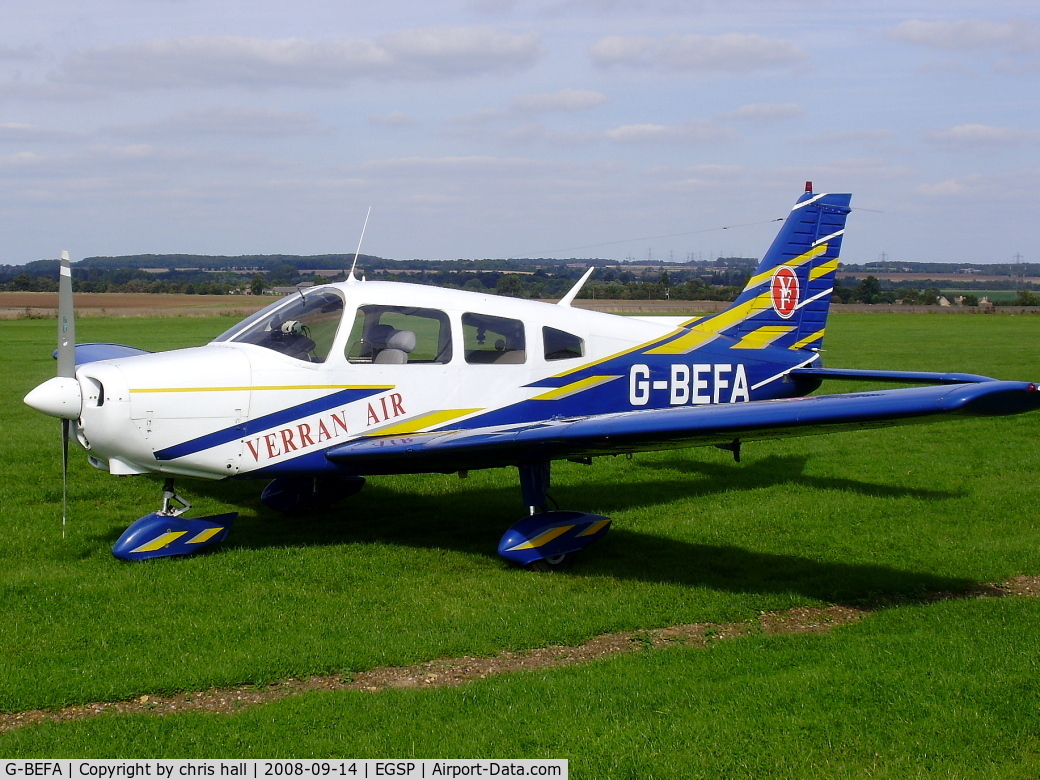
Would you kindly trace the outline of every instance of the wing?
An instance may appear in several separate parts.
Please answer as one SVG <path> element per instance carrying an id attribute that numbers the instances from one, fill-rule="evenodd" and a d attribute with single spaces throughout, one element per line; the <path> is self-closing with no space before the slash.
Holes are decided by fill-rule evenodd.
<path id="1" fill-rule="evenodd" d="M 1040 409 L 1040 393 L 1035 383 L 993 381 L 742 403 L 678 407 L 528 423 L 521 426 L 438 431 L 398 437 L 367 437 L 330 449 L 325 457 L 345 470 L 357 474 L 442 473 L 601 455 L 713 445 L 742 441 L 789 437 L 935 421 L 964 416 L 1002 416 Z"/>
<path id="2" fill-rule="evenodd" d="M 138 355 L 149 354 L 149 351 L 129 346 L 111 343 L 102 343 L 83 343 L 75 345 L 75 363 L 76 367 L 87 363 L 117 358 L 131 357 Z M 55 350 L 51 355 L 56 359 L 59 351 Z"/>

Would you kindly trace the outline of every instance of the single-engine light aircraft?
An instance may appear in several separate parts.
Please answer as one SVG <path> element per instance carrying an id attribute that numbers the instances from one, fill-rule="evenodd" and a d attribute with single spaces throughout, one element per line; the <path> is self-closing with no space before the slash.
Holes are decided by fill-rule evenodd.
<path id="1" fill-rule="evenodd" d="M 153 353 L 113 344 L 74 344 L 70 262 L 62 254 L 57 375 L 28 393 L 27 405 L 62 420 L 65 466 L 70 437 L 86 450 L 91 464 L 114 475 L 166 475 L 161 509 L 134 521 L 112 548 L 116 557 L 132 560 L 191 553 L 223 541 L 237 514 L 185 518 L 189 504 L 174 492 L 174 477 L 267 479 L 260 501 L 278 511 L 295 512 L 325 505 L 359 491 L 368 476 L 516 467 L 527 515 L 507 529 L 497 551 L 509 561 L 542 569 L 557 567 L 608 531 L 608 517 L 549 508 L 550 463 L 562 459 L 587 462 L 596 456 L 711 445 L 740 454 L 741 442 L 977 416 L 1008 415 L 1040 409 L 1038 385 L 968 374 L 823 368 L 820 354 L 851 195 L 814 193 L 809 182 L 758 267 L 732 306 L 701 318 L 623 317 L 571 307 L 588 273 L 557 305 L 394 282 L 348 281 L 305 289 L 272 304 L 200 347 Z M 882 381 L 919 386 L 886 390 L 806 397 L 828 379 Z"/>

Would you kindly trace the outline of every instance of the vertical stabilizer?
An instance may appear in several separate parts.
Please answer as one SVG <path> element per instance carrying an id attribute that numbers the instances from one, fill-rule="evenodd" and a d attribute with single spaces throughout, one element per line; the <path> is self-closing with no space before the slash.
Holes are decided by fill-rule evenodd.
<path id="1" fill-rule="evenodd" d="M 737 338 L 741 347 L 752 348 L 775 346 L 796 349 L 818 349 L 822 344 L 846 218 L 850 211 L 851 194 L 814 194 L 808 181 L 805 193 L 799 198 L 761 262 L 737 300 L 725 310 L 697 322 L 692 329 Z"/>

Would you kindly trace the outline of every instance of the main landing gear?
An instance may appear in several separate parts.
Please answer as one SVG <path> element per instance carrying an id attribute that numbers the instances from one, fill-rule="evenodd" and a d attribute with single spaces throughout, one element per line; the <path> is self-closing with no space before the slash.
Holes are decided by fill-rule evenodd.
<path id="1" fill-rule="evenodd" d="M 511 526 L 502 537 L 498 549 L 499 555 L 509 561 L 539 571 L 559 570 L 569 565 L 575 554 L 606 534 L 611 522 L 608 517 L 573 511 L 548 510 L 547 502 L 551 500 L 547 495 L 551 479 L 549 461 L 518 465 L 523 500 L 529 511 L 529 516 Z"/>
<path id="2" fill-rule="evenodd" d="M 111 550 L 117 558 L 134 561 L 158 557 L 194 554 L 200 550 L 223 541 L 237 517 L 237 512 L 192 519 L 182 517 L 192 506 L 174 491 L 174 478 L 166 478 L 163 489 L 162 509 L 140 518 L 124 531 Z"/>
<path id="3" fill-rule="evenodd" d="M 537 462 L 518 466 L 522 495 L 530 515 L 512 525 L 501 538 L 497 552 L 506 560 L 538 571 L 552 571 L 567 567 L 575 554 L 606 534 L 611 522 L 609 518 L 594 514 L 549 509 L 550 462 Z M 224 540 L 238 516 L 237 512 L 190 519 L 182 516 L 191 509 L 191 504 L 175 492 L 173 478 L 167 478 L 163 488 L 161 509 L 138 519 L 122 534 L 111 550 L 117 558 L 133 561 L 159 557 L 190 555 Z M 283 512 L 294 512 L 326 505 L 337 499 L 357 492 L 365 482 L 360 476 L 324 480 L 279 478 L 273 481 L 265 491 L 264 503 Z"/>

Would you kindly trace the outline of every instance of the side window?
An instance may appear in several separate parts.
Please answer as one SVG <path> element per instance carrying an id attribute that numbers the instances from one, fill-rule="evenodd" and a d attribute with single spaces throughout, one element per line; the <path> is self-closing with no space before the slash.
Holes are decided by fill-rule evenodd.
<path id="1" fill-rule="evenodd" d="M 584 340 L 579 337 L 561 330 L 549 327 L 543 327 L 542 331 L 543 335 L 544 353 L 545 360 L 550 361 L 585 357 Z"/>
<path id="2" fill-rule="evenodd" d="M 519 364 L 526 362 L 526 347 L 524 325 L 518 320 L 473 313 L 465 313 L 462 317 L 462 323 L 465 357 L 466 362 L 472 364 Z"/>
<path id="3" fill-rule="evenodd" d="M 351 363 L 400 364 L 440 364 L 450 362 L 452 355 L 451 333 L 448 317 L 441 311 L 423 308 L 365 305 L 358 308 L 347 344 L 347 359 Z"/>

